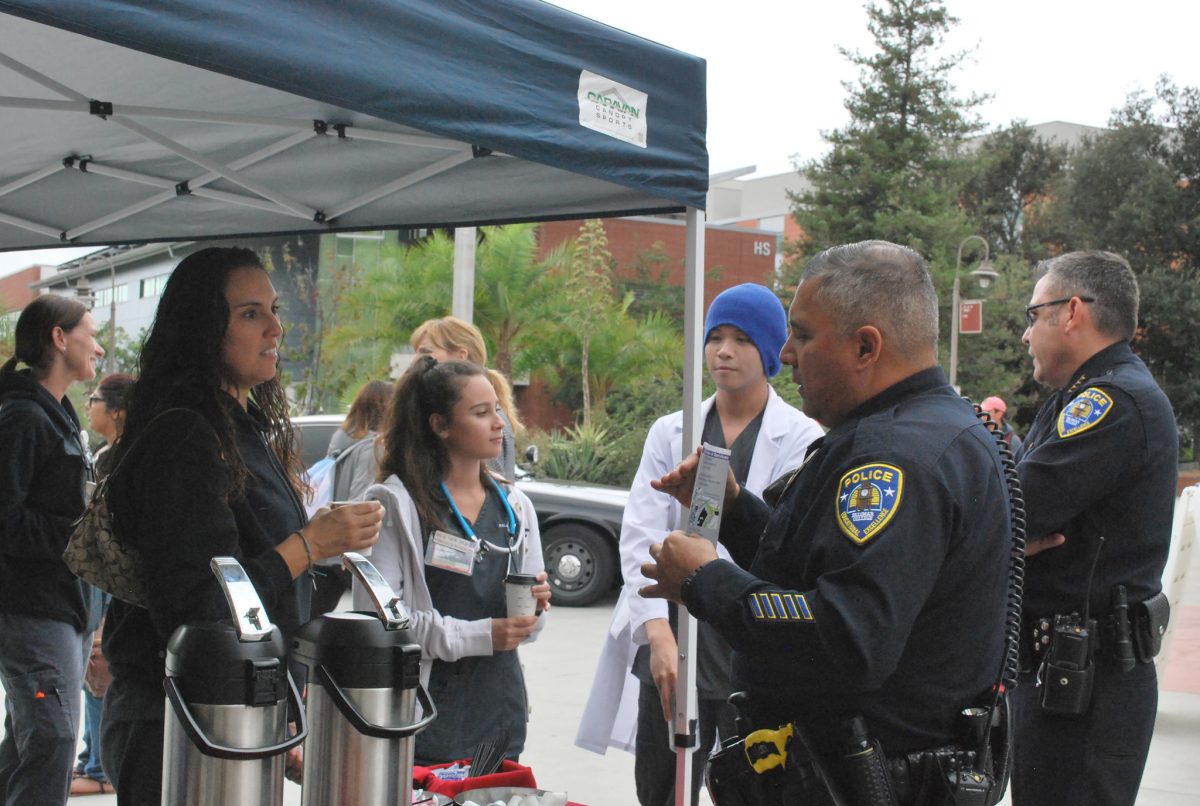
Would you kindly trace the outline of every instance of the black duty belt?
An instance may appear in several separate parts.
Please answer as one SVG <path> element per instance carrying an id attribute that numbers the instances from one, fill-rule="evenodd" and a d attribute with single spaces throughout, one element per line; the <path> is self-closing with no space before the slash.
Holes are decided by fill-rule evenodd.
<path id="1" fill-rule="evenodd" d="M 1130 637 L 1132 644 L 1132 658 L 1141 663 L 1150 663 L 1159 652 L 1169 619 L 1169 603 L 1164 592 L 1160 592 L 1123 610 L 1114 610 L 1097 618 L 1093 637 L 1096 657 L 1108 661 L 1119 662 L 1128 655 L 1129 647 L 1119 638 L 1122 634 Z M 1020 645 L 1020 667 L 1022 672 L 1030 672 L 1037 668 L 1050 642 L 1055 616 L 1027 618 Z"/>

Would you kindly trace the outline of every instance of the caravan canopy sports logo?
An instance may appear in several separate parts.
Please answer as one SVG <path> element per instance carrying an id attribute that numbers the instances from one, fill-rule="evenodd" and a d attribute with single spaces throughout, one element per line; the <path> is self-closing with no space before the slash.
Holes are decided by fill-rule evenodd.
<path id="1" fill-rule="evenodd" d="M 840 530 L 857 544 L 863 544 L 885 528 L 899 508 L 903 492 L 904 473 L 897 467 L 882 463 L 871 463 L 852 469 L 842 476 L 837 488 L 836 514 Z"/>
<path id="2" fill-rule="evenodd" d="M 632 106 L 621 99 L 618 92 L 615 96 L 605 95 L 595 91 L 589 90 L 587 93 L 587 102 L 592 103 L 599 104 L 612 110 L 613 114 L 633 118 L 640 118 L 642 112 L 639 108 Z"/>
<path id="3" fill-rule="evenodd" d="M 579 121 L 582 126 L 643 148 L 647 146 L 647 119 L 646 108 L 648 97 L 646 93 L 586 70 L 581 70 L 578 91 Z"/>

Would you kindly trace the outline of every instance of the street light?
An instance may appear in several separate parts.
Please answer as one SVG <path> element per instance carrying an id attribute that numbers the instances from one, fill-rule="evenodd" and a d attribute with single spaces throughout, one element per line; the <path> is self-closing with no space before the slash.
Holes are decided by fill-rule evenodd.
<path id="1" fill-rule="evenodd" d="M 957 390 L 958 343 L 960 330 L 961 310 L 960 285 L 963 250 L 970 241 L 977 240 L 983 247 L 983 257 L 978 268 L 969 275 L 977 279 L 982 289 L 987 289 L 993 280 L 999 277 L 999 273 L 994 270 L 989 258 L 989 246 L 987 240 L 977 235 L 969 235 L 958 246 L 952 297 L 952 321 L 949 384 Z"/>
<path id="2" fill-rule="evenodd" d="M 76 282 L 74 292 L 75 298 L 86 306 L 90 310 L 93 308 L 96 301 L 96 296 L 92 294 L 89 279 L 85 276 L 80 276 Z"/>

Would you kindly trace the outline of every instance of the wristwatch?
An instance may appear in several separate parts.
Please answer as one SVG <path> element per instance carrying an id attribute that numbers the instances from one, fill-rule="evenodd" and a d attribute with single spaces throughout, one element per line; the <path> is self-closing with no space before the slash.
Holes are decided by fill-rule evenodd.
<path id="1" fill-rule="evenodd" d="M 709 563 L 713 560 L 707 560 L 691 572 L 682 582 L 680 588 L 680 600 L 687 605 L 691 589 L 696 578 L 699 572 Z"/>

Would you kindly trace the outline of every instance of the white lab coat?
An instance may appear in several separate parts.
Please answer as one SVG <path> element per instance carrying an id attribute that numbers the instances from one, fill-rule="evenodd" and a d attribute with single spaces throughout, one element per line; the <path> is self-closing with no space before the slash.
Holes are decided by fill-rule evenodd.
<path id="1" fill-rule="evenodd" d="M 623 516 L 620 549 L 624 585 L 617 602 L 575 742 L 578 746 L 604 755 L 608 746 L 634 752 L 639 682 L 630 672 L 637 646 L 648 643 L 643 625 L 652 618 L 668 618 L 668 603 L 661 599 L 643 599 L 636 591 L 652 583 L 641 572 L 641 564 L 649 560 L 649 548 L 681 523 L 682 507 L 669 495 L 653 490 L 649 483 L 675 467 L 682 458 L 683 418 L 681 410 L 658 419 L 648 433 L 641 460 Z M 785 402 L 771 388 L 745 487 L 756 495 L 780 476 L 802 464 L 807 446 L 823 433 L 819 425 Z M 709 397 L 701 405 L 700 420 L 704 422 L 716 397 Z M 724 546 L 717 545 L 720 558 L 731 559 Z"/>
<path id="2" fill-rule="evenodd" d="M 492 655 L 491 618 L 465 620 L 443 615 L 434 608 L 424 573 L 424 554 L 419 517 L 412 498 L 398 477 L 392 474 L 385 482 L 368 487 L 363 499 L 379 501 L 384 507 L 384 517 L 379 540 L 372 549 L 369 559 L 400 598 L 412 619 L 411 636 L 421 647 L 420 680 L 427 686 L 433 659 L 454 661 L 464 657 Z M 519 533 L 524 534 L 524 542 L 518 550 L 518 573 L 535 575 L 545 570 L 538 524 L 533 507 L 526 495 L 514 486 L 501 482 L 501 488 L 508 491 L 507 499 L 517 518 Z M 372 610 L 369 597 L 355 578 L 353 593 L 354 608 Z M 533 633 L 523 643 L 534 641 L 548 619 L 548 613 L 542 613 Z"/>

